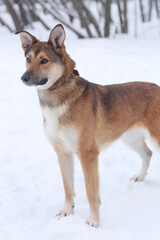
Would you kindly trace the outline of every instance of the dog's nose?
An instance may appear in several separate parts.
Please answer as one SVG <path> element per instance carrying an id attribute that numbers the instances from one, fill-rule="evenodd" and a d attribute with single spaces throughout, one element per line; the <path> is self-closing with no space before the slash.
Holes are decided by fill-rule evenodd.
<path id="1" fill-rule="evenodd" d="M 21 79 L 24 83 L 28 83 L 31 78 L 30 74 L 26 73 L 21 77 Z"/>

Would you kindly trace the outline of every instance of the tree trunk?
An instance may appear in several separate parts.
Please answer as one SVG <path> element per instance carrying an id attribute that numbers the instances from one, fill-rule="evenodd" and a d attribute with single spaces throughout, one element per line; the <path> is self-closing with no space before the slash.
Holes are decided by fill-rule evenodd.
<path id="1" fill-rule="evenodd" d="M 72 0 L 73 5 L 79 15 L 80 20 L 81 24 L 81 26 L 85 28 L 88 35 L 88 37 L 93 38 L 93 36 L 89 27 L 89 24 L 88 24 L 86 16 L 84 16 L 84 12 L 82 11 L 84 11 L 81 7 L 80 2 L 76 0 Z"/>
<path id="2" fill-rule="evenodd" d="M 24 8 L 24 4 L 23 0 L 18 0 L 17 2 L 19 6 L 20 13 L 23 24 L 23 26 L 28 26 L 26 25 L 30 24 L 30 22 L 27 16 L 28 14 L 28 8 L 26 11 Z"/>
<path id="3" fill-rule="evenodd" d="M 155 0 L 155 4 L 157 15 L 158 18 L 160 18 L 160 12 L 158 2 L 158 0 Z"/>
<path id="4" fill-rule="evenodd" d="M 23 26 L 20 21 L 19 17 L 13 7 L 14 2 L 12 2 L 12 5 L 9 0 L 3 0 L 7 8 L 7 9 L 11 16 L 15 25 L 16 31 L 20 31 L 19 30 L 23 29 Z"/>
<path id="5" fill-rule="evenodd" d="M 134 0 L 134 14 L 135 22 L 134 20 L 135 24 L 134 22 L 135 27 L 134 25 L 135 29 L 134 28 L 135 32 L 134 30 L 135 39 L 138 35 L 138 33 L 137 28 L 138 30 L 137 24 L 138 26 L 137 21 L 137 0 Z"/>
<path id="6" fill-rule="evenodd" d="M 110 27 L 111 13 L 111 0 L 106 0 L 104 4 L 105 12 L 105 22 L 104 31 L 104 35 L 105 37 L 109 37 L 110 33 Z"/>
<path id="7" fill-rule="evenodd" d="M 139 0 L 140 9 L 142 22 L 144 23 L 145 21 L 144 9 L 142 0 Z"/>
<path id="8" fill-rule="evenodd" d="M 148 21 L 151 21 L 152 10 L 152 6 L 153 0 L 149 0 L 149 10 L 148 17 Z"/>
<path id="9" fill-rule="evenodd" d="M 127 0 L 123 0 L 124 6 L 124 20 L 123 33 L 128 33 L 128 26 L 127 13 Z"/>
<path id="10" fill-rule="evenodd" d="M 118 11 L 119 13 L 119 18 L 120 22 L 121 32 L 123 32 L 123 22 L 122 15 L 122 11 L 120 3 L 120 0 L 117 0 Z"/>
<path id="11" fill-rule="evenodd" d="M 82 7 L 85 11 L 87 16 L 90 23 L 92 23 L 98 35 L 98 37 L 102 37 L 99 27 L 99 26 L 96 21 L 96 20 L 93 15 L 89 9 L 90 8 L 87 8 L 83 1 L 84 0 L 78 0 L 80 1 L 81 9 Z"/>

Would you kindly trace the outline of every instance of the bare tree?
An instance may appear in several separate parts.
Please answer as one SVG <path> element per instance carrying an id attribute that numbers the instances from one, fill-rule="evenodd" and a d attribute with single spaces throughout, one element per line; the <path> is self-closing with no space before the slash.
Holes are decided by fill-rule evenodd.
<path id="1" fill-rule="evenodd" d="M 157 3 L 160 3 L 160 1 L 159 0 L 155 0 L 155 6 L 157 14 L 157 17 L 160 18 L 160 13 L 159 4 Z"/>
<path id="2" fill-rule="evenodd" d="M 14 5 L 10 3 L 12 2 L 8 0 L 3 0 L 6 6 L 8 11 L 12 18 L 15 25 L 16 31 L 17 31 L 23 28 L 23 26 L 18 15 L 17 14 L 13 6 Z"/>
<path id="3" fill-rule="evenodd" d="M 127 10 L 127 0 L 121 0 L 123 1 L 119 0 L 116 0 L 117 2 L 118 9 L 120 22 L 121 30 L 122 33 L 128 33 L 128 25 Z"/>
<path id="4" fill-rule="evenodd" d="M 110 29 L 111 15 L 111 0 L 106 0 L 104 4 L 105 14 L 105 20 L 104 31 L 104 35 L 105 37 L 109 37 L 110 33 Z"/>
<path id="5" fill-rule="evenodd" d="M 139 0 L 140 10 L 142 22 L 145 22 L 145 16 L 144 11 L 143 0 Z"/>
<path id="6" fill-rule="evenodd" d="M 138 33 L 137 28 L 138 30 L 137 25 L 138 25 L 137 22 L 137 0 L 134 0 L 134 19 L 135 17 L 134 26 L 135 24 L 134 29 L 134 34 L 136 38 L 138 35 Z"/>
<path id="7" fill-rule="evenodd" d="M 120 24 L 121 28 L 121 32 L 123 32 L 123 22 L 122 11 L 121 7 L 120 0 L 116 0 L 117 2 L 118 9 L 119 15 Z"/>
<path id="8" fill-rule="evenodd" d="M 6 7 L 6 10 L 10 15 L 13 21 L 13 25 L 6 21 L 2 14 L 0 17 L 0 24 L 6 27 L 10 31 L 16 31 L 20 30 L 25 29 L 26 26 L 34 27 L 34 22 L 39 21 L 46 29 L 50 29 L 49 24 L 46 22 L 45 15 L 49 15 L 61 23 L 75 33 L 79 38 L 83 38 L 87 37 L 91 38 L 96 37 L 110 37 L 111 28 L 114 24 L 115 29 L 121 29 L 115 32 L 128 33 L 128 8 L 127 10 L 129 0 L 0 0 L 2 5 Z M 158 18 L 160 18 L 160 0 L 138 0 L 139 2 L 140 11 L 142 22 L 144 22 L 151 19 L 152 13 L 152 9 L 155 8 Z M 112 7 L 115 3 L 117 4 L 119 19 L 119 25 L 115 24 L 114 16 L 112 16 Z M 146 1 L 147 1 L 148 5 L 148 11 L 143 7 L 146 6 Z M 1 4 L 0 7 L 1 10 Z"/>
<path id="9" fill-rule="evenodd" d="M 149 0 L 149 8 L 148 17 L 148 21 L 151 21 L 152 9 L 153 4 L 153 0 Z"/>
<path id="10" fill-rule="evenodd" d="M 64 20 L 59 16 L 58 15 L 56 12 L 54 12 L 47 7 L 44 3 L 41 2 L 43 1 L 37 0 L 38 3 L 42 6 L 44 10 L 52 16 L 54 17 L 52 18 L 54 18 L 63 24 L 76 34 L 79 38 L 84 38 L 86 37 L 82 34 L 71 25 Z"/>
<path id="11" fill-rule="evenodd" d="M 124 10 L 124 20 L 123 33 L 128 33 L 128 25 L 127 12 L 127 0 L 123 0 Z"/>

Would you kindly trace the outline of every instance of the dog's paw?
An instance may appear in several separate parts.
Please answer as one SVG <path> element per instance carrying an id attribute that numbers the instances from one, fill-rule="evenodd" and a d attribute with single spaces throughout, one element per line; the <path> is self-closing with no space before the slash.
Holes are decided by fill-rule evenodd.
<path id="1" fill-rule="evenodd" d="M 99 224 L 99 220 L 94 219 L 90 216 L 86 221 L 86 225 L 87 224 L 92 227 L 98 228 Z"/>
<path id="2" fill-rule="evenodd" d="M 64 217 L 68 216 L 74 213 L 72 212 L 63 210 L 56 214 L 56 218 L 57 216 L 59 219 L 63 217 Z"/>
<path id="3" fill-rule="evenodd" d="M 141 182 L 144 180 L 145 176 L 146 175 L 134 175 L 131 179 L 130 177 L 130 181 Z"/>
<path id="4" fill-rule="evenodd" d="M 68 216 L 74 213 L 74 205 L 70 205 L 72 206 L 65 206 L 64 209 L 57 214 L 56 213 L 56 218 L 57 216 L 60 220 L 60 218 Z"/>

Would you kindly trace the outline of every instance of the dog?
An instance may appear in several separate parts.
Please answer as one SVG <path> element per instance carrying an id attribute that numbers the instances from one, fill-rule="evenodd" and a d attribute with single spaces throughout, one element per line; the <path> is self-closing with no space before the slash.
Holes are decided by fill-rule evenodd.
<path id="1" fill-rule="evenodd" d="M 62 175 L 65 193 L 65 202 L 62 211 L 56 215 L 60 217 L 71 215 L 74 211 L 74 166 L 73 157 L 75 153 L 80 160 L 84 176 L 87 196 L 90 209 L 90 214 L 86 222 L 89 226 L 98 227 L 99 223 L 99 208 L 100 204 L 99 189 L 98 156 L 101 150 L 120 137 L 132 150 L 138 153 L 142 160 L 142 166 L 138 174 L 131 179 L 137 181 L 142 181 L 146 176 L 152 153 L 145 141 L 145 135 L 147 132 L 157 145 L 160 146 L 160 88 L 156 84 L 141 82 L 134 82 L 104 86 L 92 83 L 80 77 L 77 70 L 75 70 L 75 63 L 67 53 L 64 45 L 65 33 L 63 26 L 59 24 L 51 31 L 48 42 L 42 42 L 26 31 L 20 31 L 16 33 L 20 35 L 21 40 L 26 59 L 26 71 L 21 78 L 23 82 L 28 86 L 36 86 L 44 121 L 43 122 L 45 133 L 49 141 L 53 147 L 57 155 Z"/>

